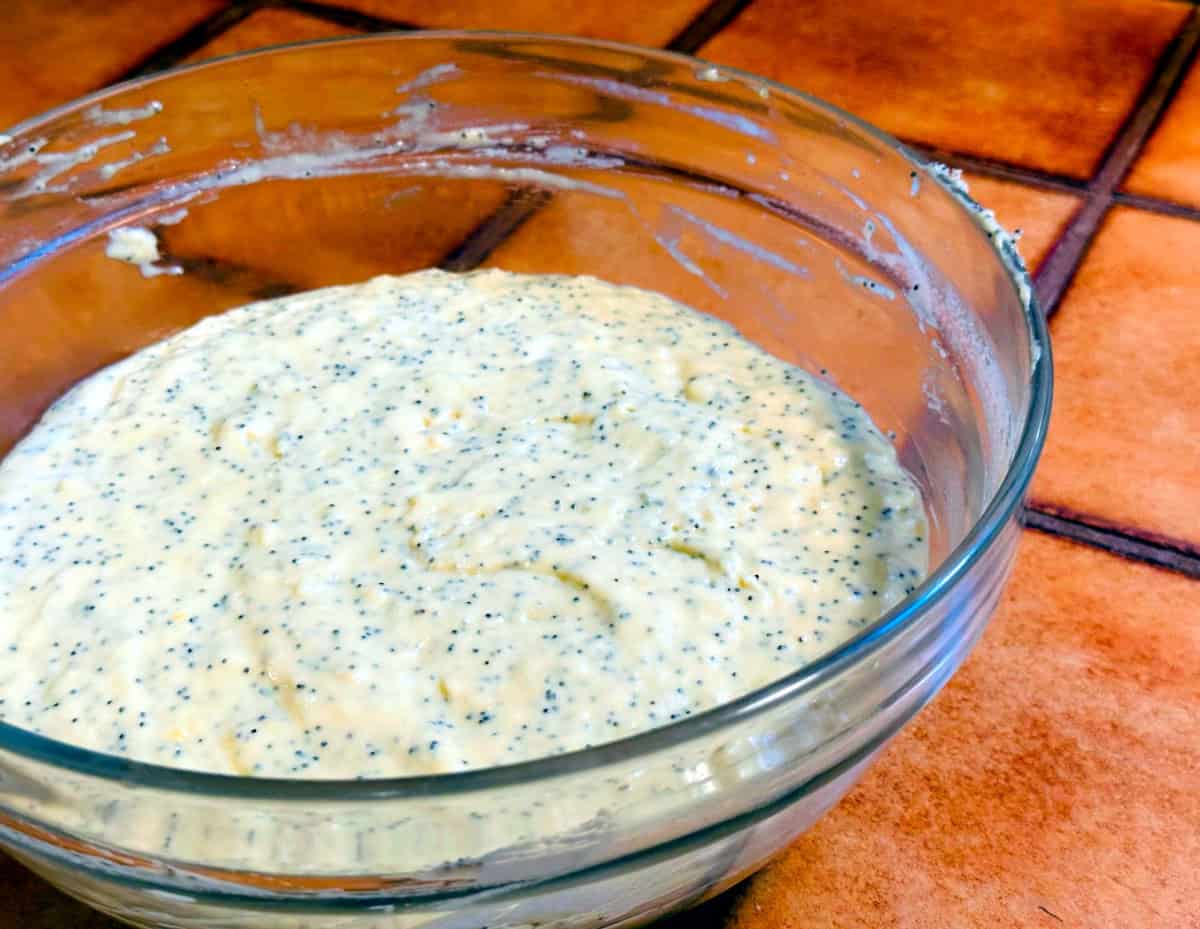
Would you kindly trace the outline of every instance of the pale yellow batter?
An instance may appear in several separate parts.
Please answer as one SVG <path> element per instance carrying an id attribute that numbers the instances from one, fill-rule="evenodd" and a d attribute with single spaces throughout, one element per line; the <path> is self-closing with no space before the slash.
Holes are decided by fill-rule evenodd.
<path id="1" fill-rule="evenodd" d="M 852 400 L 744 341 L 728 326 L 654 294 L 583 278 L 427 271 L 259 303 L 215 317 L 100 372 L 63 397 L 0 466 L 0 719 L 85 747 L 170 765 L 230 773 L 321 778 L 437 772 L 513 762 L 605 742 L 710 708 L 777 678 L 845 641 L 912 590 L 926 570 L 925 524 L 919 495 L 886 441 Z"/>

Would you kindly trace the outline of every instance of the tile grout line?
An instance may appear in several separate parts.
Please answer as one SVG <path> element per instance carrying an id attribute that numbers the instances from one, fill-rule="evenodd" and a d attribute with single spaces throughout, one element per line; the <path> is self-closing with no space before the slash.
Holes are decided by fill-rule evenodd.
<path id="1" fill-rule="evenodd" d="M 971 154 L 926 146 L 921 142 L 900 138 L 901 143 L 913 153 L 926 160 L 938 161 L 972 174 L 1019 185 L 1023 187 L 1066 194 L 1082 199 L 1088 197 L 1087 183 L 1066 176 L 1044 173 L 1039 170 Z M 1112 194 L 1112 206 L 1120 205 L 1143 211 L 1200 222 L 1200 206 L 1193 206 L 1148 195 L 1117 191 Z"/>
<path id="2" fill-rule="evenodd" d="M 1200 41 L 1200 9 L 1194 8 L 1161 57 L 1149 82 L 1103 158 L 1099 168 L 1088 186 L 1088 197 L 1077 211 L 1034 275 L 1035 291 L 1044 312 L 1049 316 L 1054 313 L 1090 247 L 1106 214 L 1112 205 L 1118 188 L 1181 84 Z"/>
<path id="3" fill-rule="evenodd" d="M 750 4 L 752 0 L 714 0 L 663 46 L 666 50 L 686 54 L 694 54 L 705 44 L 732 23 Z"/>
<path id="4" fill-rule="evenodd" d="M 342 26 L 370 33 L 397 31 L 412 31 L 420 28 L 412 23 L 366 13 L 317 0 L 262 0 L 264 5 L 273 8 L 287 10 Z"/>
<path id="5" fill-rule="evenodd" d="M 174 66 L 250 16 L 264 5 L 263 0 L 237 0 L 191 27 L 167 43 L 153 50 L 138 62 L 124 71 L 114 80 L 102 86 L 107 86 L 158 72 Z"/>
<path id="6" fill-rule="evenodd" d="M 481 264 L 529 219 L 550 202 L 552 195 L 549 191 L 533 188 L 517 188 L 510 191 L 504 203 L 489 216 L 484 219 L 453 249 L 442 258 L 437 267 L 443 271 L 461 272 L 473 270 Z"/>
<path id="7" fill-rule="evenodd" d="M 1043 171 L 996 159 L 929 145 L 916 140 L 898 137 L 903 146 L 923 159 L 942 162 L 950 166 L 983 176 L 1020 184 L 1025 186 L 1083 196 L 1087 194 L 1088 181 Z"/>
<path id="8" fill-rule="evenodd" d="M 1196 207 L 1148 196 L 1122 192 L 1116 192 L 1113 199 L 1115 205 L 1120 205 L 1149 212 L 1196 221 L 1200 221 L 1200 207 Z"/>
<path id="9" fill-rule="evenodd" d="M 1026 508 L 1069 524 L 1078 524 L 1092 530 L 1123 538 L 1142 545 L 1194 559 L 1200 560 L 1200 544 L 1165 534 L 1143 529 L 1136 526 L 1109 519 L 1031 496 L 1026 501 Z"/>
<path id="10" fill-rule="evenodd" d="M 967 153 L 927 145 L 919 141 L 898 137 L 899 141 L 908 149 L 923 159 L 942 162 L 966 172 L 1035 189 L 1057 192 L 1084 198 L 1088 196 L 1088 182 L 1027 167 L 1017 164 Z M 1200 222 L 1200 206 L 1193 206 L 1148 195 L 1118 191 L 1113 192 L 1112 203 L 1148 212 L 1182 218 Z M 1186 0 L 1192 2 L 1200 4 L 1200 0 Z"/>
<path id="11" fill-rule="evenodd" d="M 1149 542 L 1124 532 L 1091 525 L 1076 518 L 1065 517 L 1032 504 L 1026 507 L 1022 521 L 1026 528 L 1089 546 L 1128 559 L 1177 572 L 1189 577 L 1200 579 L 1200 557 L 1167 545 Z"/>

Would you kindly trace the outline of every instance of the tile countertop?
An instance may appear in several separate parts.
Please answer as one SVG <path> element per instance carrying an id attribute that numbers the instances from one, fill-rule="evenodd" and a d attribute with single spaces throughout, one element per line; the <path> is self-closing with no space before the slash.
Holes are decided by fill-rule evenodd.
<path id="1" fill-rule="evenodd" d="M 1200 392 L 1200 7 L 1175 0 L 994 0 L 966 11 L 956 0 L 688 0 L 576 2 L 545 0 L 344 0 L 337 6 L 305 0 L 176 0 L 155 4 L 152 16 L 140 0 L 7 0 L 0 14 L 0 127 L 107 84 L 190 60 L 281 42 L 395 28 L 463 27 L 565 32 L 675 48 L 755 71 L 832 101 L 967 172 L 974 193 L 1010 227 L 1019 227 L 1051 325 L 1057 364 L 1056 408 L 1013 581 L 985 640 L 939 698 L 917 718 L 841 805 L 752 881 L 673 923 L 742 929 L 1089 927 L 1200 928 Z M 0 857 L 0 929 L 115 927 Z"/>

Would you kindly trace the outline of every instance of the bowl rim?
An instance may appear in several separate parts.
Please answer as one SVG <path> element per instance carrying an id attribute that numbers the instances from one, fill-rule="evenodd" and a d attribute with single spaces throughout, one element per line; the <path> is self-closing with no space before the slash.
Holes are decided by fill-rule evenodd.
<path id="1" fill-rule="evenodd" d="M 1047 325 L 1020 255 L 983 220 L 986 213 L 946 171 L 936 170 L 891 135 L 831 103 L 752 72 L 677 52 L 612 41 L 556 34 L 486 30 L 421 30 L 335 37 L 282 44 L 213 58 L 122 82 L 68 102 L 23 121 L 0 133 L 0 143 L 11 141 L 65 115 L 85 109 L 114 96 L 235 61 L 319 49 L 328 45 L 387 42 L 533 42 L 606 50 L 679 66 L 716 68 L 722 73 L 824 112 L 900 155 L 953 199 L 995 254 L 1021 305 L 1032 354 L 1029 401 L 1015 451 L 999 485 L 971 529 L 914 592 L 856 637 L 791 673 L 738 698 L 689 717 L 595 746 L 506 765 L 429 775 L 355 779 L 258 778 L 179 768 L 128 759 L 49 738 L 0 720 L 0 750 L 100 780 L 164 791 L 253 800 L 347 803 L 436 797 L 515 787 L 605 767 L 673 748 L 762 714 L 817 687 L 869 657 L 927 613 L 976 564 L 1019 511 L 1046 438 L 1053 388 L 1052 361 Z"/>

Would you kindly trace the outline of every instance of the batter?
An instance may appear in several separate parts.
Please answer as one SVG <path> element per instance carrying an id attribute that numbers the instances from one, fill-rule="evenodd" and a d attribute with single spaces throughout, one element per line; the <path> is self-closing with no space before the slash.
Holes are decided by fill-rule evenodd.
<path id="1" fill-rule="evenodd" d="M 433 773 L 511 763 L 606 742 L 711 708 L 778 678 L 850 638 L 916 587 L 927 567 L 921 498 L 888 444 L 856 402 L 743 340 L 727 325 L 652 293 L 586 278 L 427 271 L 262 302 L 213 317 L 89 378 L 58 401 L 0 466 L 0 719 L 76 745 L 160 764 L 244 775 L 331 778 Z"/>

